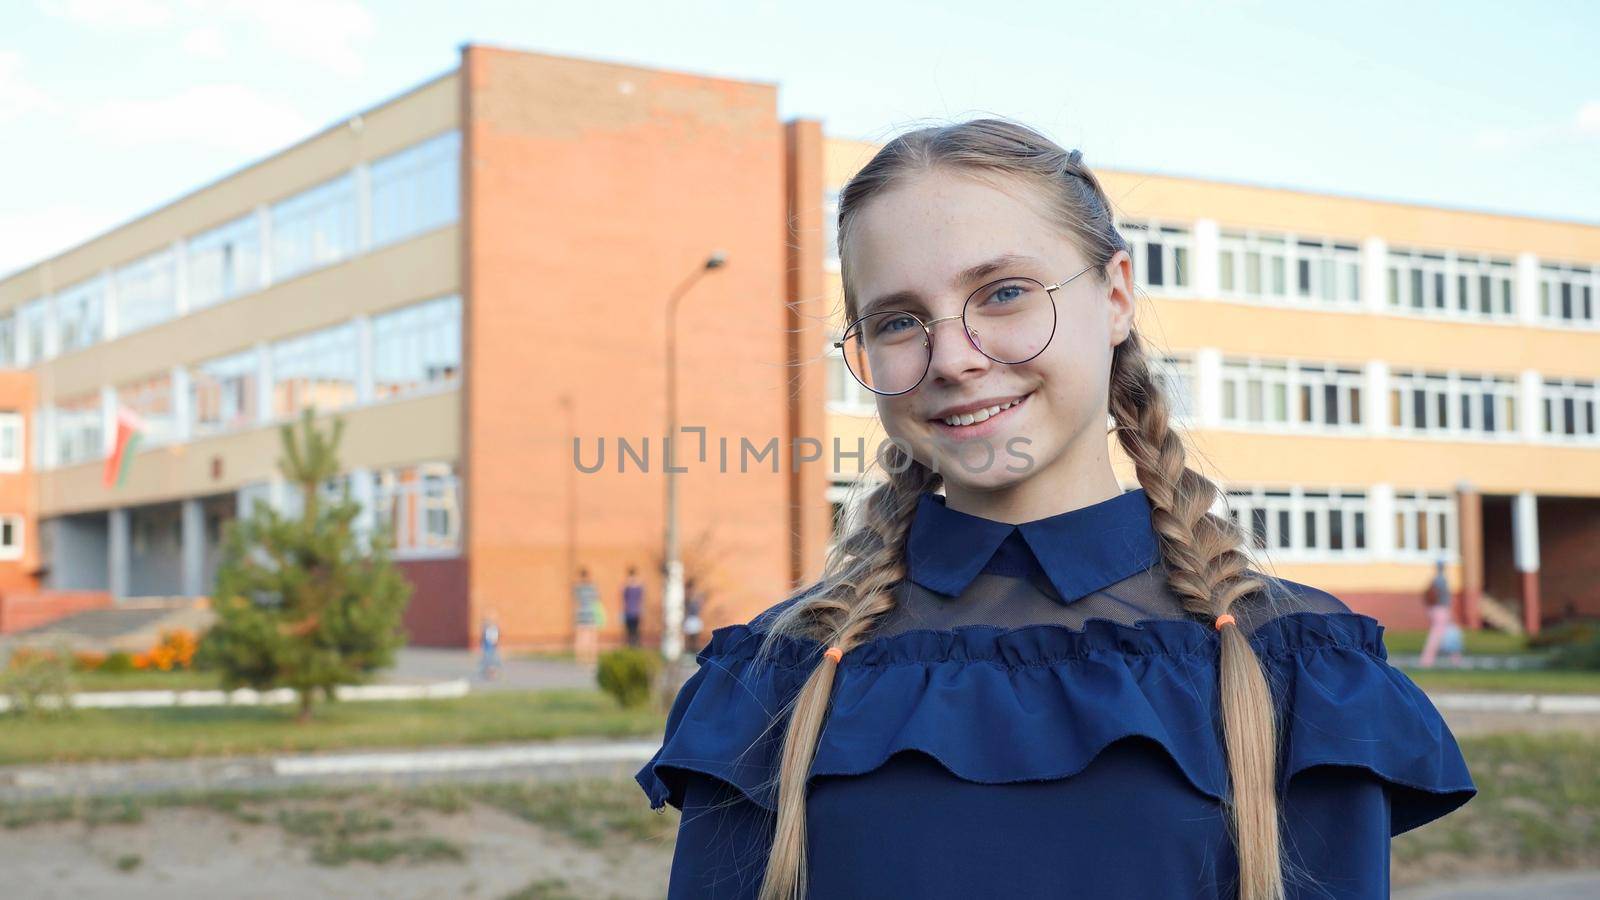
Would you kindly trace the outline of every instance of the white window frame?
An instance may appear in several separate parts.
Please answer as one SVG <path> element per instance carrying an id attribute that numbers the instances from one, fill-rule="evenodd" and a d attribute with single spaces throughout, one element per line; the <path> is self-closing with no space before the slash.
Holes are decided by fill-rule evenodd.
<path id="1" fill-rule="evenodd" d="M 1515 377 L 1488 373 L 1462 373 L 1455 370 L 1437 371 L 1412 369 L 1390 371 L 1387 404 L 1388 425 L 1393 433 L 1423 437 L 1504 441 L 1520 441 L 1519 416 L 1526 413 L 1518 405 L 1518 383 Z M 1496 431 L 1483 430 L 1482 399 L 1486 394 L 1495 398 Z M 1425 424 L 1419 425 L 1415 420 L 1415 395 L 1418 390 L 1425 392 L 1424 409 Z M 1461 402 L 1463 397 L 1468 397 L 1469 421 L 1464 423 Z M 1440 397 L 1443 397 L 1443 421 L 1440 420 Z M 1394 415 L 1398 410 L 1400 421 L 1396 422 Z"/>
<path id="2" fill-rule="evenodd" d="M 9 454 L 0 452 L 0 471 L 10 473 L 22 471 L 26 463 L 26 419 L 23 413 L 15 411 L 0 412 L 0 451 L 9 446 L 13 452 Z"/>
<path id="3" fill-rule="evenodd" d="M 1133 264 L 1134 281 L 1147 291 L 1164 295 L 1187 296 L 1194 294 L 1194 260 L 1195 240 L 1192 227 L 1189 223 L 1177 224 L 1154 219 L 1118 222 L 1117 226 L 1128 245 Z M 1162 261 L 1163 283 L 1154 285 L 1148 281 L 1148 254 L 1152 235 L 1159 236 L 1160 256 Z"/>
<path id="4" fill-rule="evenodd" d="M 1443 557 L 1448 563 L 1458 559 L 1457 536 L 1457 514 L 1454 494 L 1423 491 L 1396 491 L 1394 499 L 1394 554 L 1396 558 L 1419 561 L 1430 561 Z M 1419 546 L 1418 516 L 1427 518 L 1429 535 L 1442 535 L 1442 542 L 1431 541 L 1428 547 Z"/>
<path id="5" fill-rule="evenodd" d="M 1234 522 L 1240 529 L 1253 552 L 1268 559 L 1301 562 L 1364 562 L 1373 556 L 1371 520 L 1366 490 L 1334 487 L 1309 489 L 1297 486 L 1272 488 L 1254 486 L 1225 489 L 1212 512 Z M 1339 520 L 1342 547 L 1336 550 L 1330 548 L 1331 521 L 1335 516 Z M 1255 544 L 1254 516 L 1256 509 L 1262 512 L 1264 530 L 1263 545 Z M 1307 515 L 1313 520 L 1318 546 L 1308 546 L 1306 523 Z"/>
<path id="6" fill-rule="evenodd" d="M 1566 378 L 1545 378 L 1542 383 L 1540 420 L 1541 436 L 1548 441 L 1570 443 L 1600 443 L 1600 381 Z M 1574 433 L 1569 435 L 1566 431 L 1568 416 L 1567 405 L 1570 401 Z"/>
<path id="7" fill-rule="evenodd" d="M 826 368 L 826 410 L 830 412 L 854 416 L 877 417 L 876 395 L 860 383 L 849 371 L 841 350 L 830 343 L 827 348 Z"/>
<path id="8" fill-rule="evenodd" d="M 1549 326 L 1572 329 L 1600 329 L 1600 266 L 1582 266 L 1557 262 L 1542 262 L 1539 271 L 1539 321 Z M 1563 286 L 1570 292 L 1570 304 L 1574 313 L 1571 319 L 1560 316 L 1561 295 Z M 1582 314 L 1586 296 L 1589 314 L 1586 319 Z"/>

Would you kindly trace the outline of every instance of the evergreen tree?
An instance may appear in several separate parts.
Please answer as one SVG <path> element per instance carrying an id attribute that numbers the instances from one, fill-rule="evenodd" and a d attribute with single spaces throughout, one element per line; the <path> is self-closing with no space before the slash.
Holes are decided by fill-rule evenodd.
<path id="1" fill-rule="evenodd" d="M 255 503 L 248 516 L 227 524 L 213 598 L 216 621 L 202 642 L 202 660 L 220 670 L 225 687 L 292 688 L 299 694 L 299 721 L 309 720 L 317 693 L 332 701 L 336 685 L 361 683 L 377 670 L 392 665 L 395 651 L 405 640 L 399 621 L 413 589 L 390 560 L 391 537 L 386 526 L 372 531 L 369 550 L 362 549 L 353 522 L 361 510 L 345 485 L 337 498 L 329 496 L 324 487 L 340 472 L 336 452 L 344 429 L 343 419 L 334 419 L 331 436 L 316 427 L 309 407 L 301 416 L 299 439 L 290 423 L 280 427 L 283 452 L 277 467 L 301 499 L 299 516 L 285 516 L 268 503 Z"/>

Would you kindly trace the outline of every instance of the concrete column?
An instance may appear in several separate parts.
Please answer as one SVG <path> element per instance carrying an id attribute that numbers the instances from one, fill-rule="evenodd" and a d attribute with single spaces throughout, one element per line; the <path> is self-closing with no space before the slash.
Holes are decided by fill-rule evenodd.
<path id="1" fill-rule="evenodd" d="M 192 421 L 192 400 L 189 370 L 184 365 L 172 366 L 170 377 L 174 411 L 173 436 L 173 443 L 183 443 L 189 441 L 193 436 Z"/>
<path id="2" fill-rule="evenodd" d="M 353 168 L 353 177 L 357 208 L 358 240 L 357 252 L 367 252 L 372 246 L 372 215 L 370 170 L 366 162 L 360 162 Z"/>
<path id="3" fill-rule="evenodd" d="M 112 271 L 108 269 L 101 273 L 105 283 L 103 306 L 103 341 L 110 341 L 120 335 L 116 279 Z"/>
<path id="4" fill-rule="evenodd" d="M 1220 229 L 1216 220 L 1204 218 L 1194 221 L 1192 259 L 1192 289 L 1202 297 L 1215 297 L 1219 291 L 1219 271 L 1218 256 L 1220 240 Z"/>
<path id="5" fill-rule="evenodd" d="M 108 577 L 109 593 L 114 601 L 119 601 L 127 596 L 129 588 L 129 570 L 130 550 L 129 527 L 129 511 L 125 508 L 115 508 L 108 511 Z"/>
<path id="6" fill-rule="evenodd" d="M 180 510 L 181 532 L 181 582 L 183 594 L 190 597 L 200 596 L 209 592 L 203 581 L 205 542 L 204 516 L 201 501 L 195 498 L 181 500 Z"/>
<path id="7" fill-rule="evenodd" d="M 374 472 L 368 468 L 354 468 L 349 471 L 350 486 L 352 499 L 360 505 L 360 511 L 353 523 L 360 547 L 365 550 L 370 548 L 370 541 L 376 522 L 376 483 Z"/>
<path id="8" fill-rule="evenodd" d="M 102 424 L 102 455 L 110 454 L 115 445 L 117 410 L 117 399 L 115 389 L 108 385 L 103 385 L 101 389 Z"/>
<path id="9" fill-rule="evenodd" d="M 257 420 L 259 424 L 269 424 L 274 419 L 273 402 L 274 398 L 272 369 L 270 347 L 266 342 L 256 344 L 258 368 L 257 377 Z"/>
<path id="10" fill-rule="evenodd" d="M 1395 491 L 1392 483 L 1376 483 L 1369 486 L 1367 507 L 1369 520 L 1367 532 L 1369 553 L 1377 560 L 1391 560 L 1395 557 L 1398 537 L 1395 533 Z"/>
<path id="11" fill-rule="evenodd" d="M 172 247 L 174 274 L 174 317 L 181 317 L 189 312 L 190 304 L 189 295 L 186 241 L 180 238 L 173 242 Z"/>
<path id="12" fill-rule="evenodd" d="M 1387 260 L 1388 250 L 1386 241 L 1380 237 L 1367 237 L 1361 244 L 1361 285 L 1362 305 L 1368 312 L 1383 313 L 1388 309 L 1387 286 Z"/>
<path id="13" fill-rule="evenodd" d="M 371 317 L 366 315 L 358 315 L 353 320 L 357 336 L 358 369 L 357 374 L 357 404 L 364 405 L 370 403 L 374 398 L 374 355 L 373 332 Z"/>
<path id="14" fill-rule="evenodd" d="M 273 255 L 272 238 L 272 225 L 269 207 L 263 205 L 256 208 L 255 212 L 259 228 L 260 251 L 259 258 L 260 267 L 259 278 L 260 288 L 265 288 L 271 285 L 273 278 L 272 259 Z"/>
<path id="15" fill-rule="evenodd" d="M 1222 421 L 1222 380 L 1223 358 L 1221 349 L 1208 347 L 1195 350 L 1193 371 L 1197 426 L 1203 428 L 1218 428 Z"/>
<path id="16" fill-rule="evenodd" d="M 1540 373 L 1533 369 L 1526 369 L 1519 372 L 1517 401 L 1519 409 L 1518 427 L 1522 441 L 1529 443 L 1540 443 L 1543 439 L 1543 380 Z"/>
<path id="17" fill-rule="evenodd" d="M 1389 368 L 1387 362 L 1380 360 L 1369 360 L 1363 367 L 1363 390 L 1362 417 L 1365 430 L 1374 435 L 1384 435 L 1390 431 L 1388 408 L 1389 380 Z"/>
<path id="18" fill-rule="evenodd" d="M 1539 545 L 1536 495 L 1531 491 L 1521 491 L 1514 497 L 1512 510 L 1513 514 L 1514 561 L 1521 580 L 1524 626 L 1529 634 L 1538 634 L 1540 621 L 1539 560 Z M 1473 622 L 1470 627 L 1481 627 L 1480 623 Z"/>
<path id="19" fill-rule="evenodd" d="M 1532 253 L 1525 252 L 1518 254 L 1515 263 L 1515 314 L 1518 322 L 1525 325 L 1534 325 L 1540 321 L 1539 297 L 1540 270 L 1538 257 Z"/>
<path id="20" fill-rule="evenodd" d="M 1470 622 L 1482 620 L 1480 601 L 1482 592 L 1484 563 L 1482 509 L 1481 494 L 1471 482 L 1463 481 L 1456 484 L 1457 519 L 1460 574 L 1460 606 L 1464 621 Z"/>

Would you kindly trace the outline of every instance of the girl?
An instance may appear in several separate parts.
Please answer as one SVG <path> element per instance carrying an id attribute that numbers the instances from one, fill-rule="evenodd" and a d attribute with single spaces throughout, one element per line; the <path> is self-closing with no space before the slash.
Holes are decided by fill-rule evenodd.
<path id="1" fill-rule="evenodd" d="M 1190 466 L 1137 328 L 1129 250 L 1098 180 L 1079 160 L 1026 126 L 985 119 L 908 133 L 887 144 L 842 190 L 838 227 L 848 328 L 839 344 L 853 375 L 874 393 L 889 443 L 880 458 L 886 472 L 831 550 L 821 579 L 747 622 L 716 629 L 671 709 L 662 748 L 636 776 L 655 809 L 668 802 L 682 811 L 669 886 L 670 897 L 1038 897 L 1386 897 L 1390 837 L 1453 811 L 1476 793 L 1454 738 L 1423 692 L 1387 662 L 1379 624 L 1323 591 L 1252 570 L 1240 530 L 1211 511 L 1219 488 Z M 1108 420 L 1140 483 L 1125 493 L 1114 478 L 1102 424 Z"/>

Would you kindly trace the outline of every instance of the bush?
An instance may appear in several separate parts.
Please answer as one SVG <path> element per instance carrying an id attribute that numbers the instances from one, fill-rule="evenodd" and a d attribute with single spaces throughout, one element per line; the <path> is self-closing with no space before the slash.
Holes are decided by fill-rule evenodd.
<path id="1" fill-rule="evenodd" d="M 649 699 L 655 679 L 661 668 L 662 660 L 657 652 L 640 648 L 625 647 L 601 654 L 598 660 L 597 679 L 600 688 L 617 700 L 620 705 L 626 708 L 641 705 Z"/>
<path id="2" fill-rule="evenodd" d="M 77 672 L 92 672 L 101 668 L 107 658 L 106 654 L 93 651 L 78 651 L 73 654 L 72 669 Z"/>
<path id="3" fill-rule="evenodd" d="M 0 674 L 0 693 L 10 699 L 10 712 L 14 715 L 33 715 L 49 710 L 67 710 L 73 687 L 71 655 L 64 649 L 54 652 L 18 649 Z"/>
<path id="4" fill-rule="evenodd" d="M 125 674 L 135 670 L 133 658 L 130 654 L 124 651 L 114 651 L 107 655 L 97 670 L 101 672 L 111 674 Z"/>
<path id="5" fill-rule="evenodd" d="M 1548 664 L 1550 668 L 1600 671 L 1600 632 L 1590 636 L 1586 642 L 1571 642 L 1557 646 L 1550 656 Z"/>
<path id="6" fill-rule="evenodd" d="M 1532 649 L 1550 649 L 1577 645 L 1580 646 L 1590 644 L 1600 639 L 1600 620 L 1586 619 L 1579 619 L 1553 626 L 1545 627 L 1537 634 L 1528 637 L 1527 644 Z"/>

